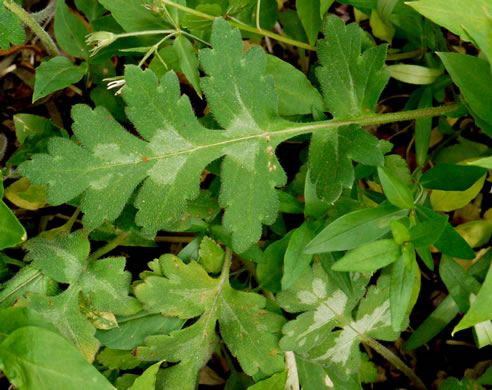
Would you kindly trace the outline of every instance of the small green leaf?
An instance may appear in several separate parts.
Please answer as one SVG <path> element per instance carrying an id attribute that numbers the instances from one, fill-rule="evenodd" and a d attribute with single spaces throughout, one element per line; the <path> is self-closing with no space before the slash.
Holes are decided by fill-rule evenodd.
<path id="1" fill-rule="evenodd" d="M 491 320 L 492 318 L 490 309 L 492 306 L 492 263 L 491 265 L 484 282 L 466 314 L 453 330 L 453 334 L 459 331 L 470 327 L 485 321 Z"/>
<path id="2" fill-rule="evenodd" d="M 57 334 L 43 328 L 27 326 L 19 329 L 10 334 L 0 345 L 0 367 L 12 383 L 20 390 L 47 390 L 58 389 L 87 390 L 89 386 L 91 390 L 115 390 L 108 380 L 93 366 L 85 359 L 73 345 Z"/>
<path id="3" fill-rule="evenodd" d="M 97 360 L 106 367 L 111 369 L 115 369 L 130 370 L 136 368 L 142 362 L 136 358 L 130 351 L 126 350 L 121 350 L 108 348 L 104 348 L 97 356 Z"/>
<path id="4" fill-rule="evenodd" d="M 80 66 L 75 66 L 67 57 L 57 56 L 41 64 L 36 70 L 36 74 L 33 97 L 33 102 L 56 91 L 64 88 L 81 80 L 83 76 L 87 73 L 87 63 L 83 62 Z M 62 4 L 63 2 L 58 3 Z"/>
<path id="5" fill-rule="evenodd" d="M 56 40 L 60 47 L 68 54 L 75 57 L 88 58 L 89 48 L 86 42 L 86 37 L 89 31 L 86 25 L 74 14 L 70 11 L 65 2 L 65 0 L 60 0 L 57 4 L 56 9 L 55 22 L 54 27 Z"/>
<path id="6" fill-rule="evenodd" d="M 354 249 L 366 243 L 376 240 L 389 232 L 391 228 L 390 224 L 392 220 L 398 219 L 408 214 L 408 210 L 402 210 L 390 204 L 386 204 L 373 208 L 359 210 L 346 214 L 332 222 L 319 233 L 306 247 L 305 253 L 320 253 Z"/>
<path id="7" fill-rule="evenodd" d="M 444 254 L 450 256 L 470 260 L 475 258 L 475 253 L 466 241 L 455 230 L 449 223 L 447 223 L 441 235 L 434 244 L 435 247 Z M 425 220 L 438 217 L 441 215 L 426 207 L 421 206 L 417 206 L 417 211 L 419 218 Z"/>
<path id="8" fill-rule="evenodd" d="M 307 35 L 309 40 L 310 44 L 314 46 L 317 40 L 321 25 L 322 22 L 320 14 L 320 0 L 296 0 L 296 5 L 297 13 Z"/>
<path id="9" fill-rule="evenodd" d="M 449 292 L 458 306 L 461 312 L 467 312 L 470 306 L 470 295 L 472 294 L 476 295 L 480 289 L 480 283 L 466 271 L 453 259 L 447 256 L 442 256 L 440 264 L 439 273 Z"/>
<path id="10" fill-rule="evenodd" d="M 274 375 L 267 379 L 259 382 L 252 386 L 248 387 L 248 390 L 284 390 L 286 384 L 288 371 L 284 371 Z"/>
<path id="11" fill-rule="evenodd" d="M 184 74 L 193 87 L 200 98 L 202 97 L 202 92 L 201 94 L 198 66 L 199 66 L 197 57 L 194 49 L 190 41 L 186 37 L 182 35 L 178 35 L 174 42 L 173 46 L 177 55 L 180 69 Z"/>
<path id="12" fill-rule="evenodd" d="M 204 267 L 207 272 L 212 273 L 218 273 L 222 268 L 223 263 L 224 259 L 224 251 L 214 240 L 207 236 L 205 236 L 201 241 L 199 250 L 200 264 Z"/>
<path id="13" fill-rule="evenodd" d="M 490 170 L 491 168 L 492 170 L 492 156 L 489 157 L 481 158 L 471 161 L 468 161 L 467 164 L 470 165 L 482 167 Z"/>
<path id="14" fill-rule="evenodd" d="M 471 187 L 474 183 L 487 173 L 487 169 L 476 166 L 447 164 L 438 164 L 423 174 L 419 181 L 422 186 L 426 188 L 447 191 L 464 191 Z"/>
<path id="15" fill-rule="evenodd" d="M 364 272 L 375 271 L 388 265 L 396 261 L 401 254 L 400 246 L 391 239 L 385 239 L 377 241 L 371 242 L 349 252 L 333 265 L 332 269 L 336 271 L 347 271 Z"/>
<path id="16" fill-rule="evenodd" d="M 129 390 L 155 390 L 156 384 L 157 375 L 160 367 L 163 362 L 163 360 L 152 365 L 145 370 L 142 375 L 139 376 L 134 382 L 132 386 L 127 389 Z"/>
<path id="17" fill-rule="evenodd" d="M 301 203 L 293 196 L 284 191 L 279 190 L 277 193 L 279 200 L 279 212 L 285 213 L 298 214 L 303 213 L 304 207 L 302 203 Z"/>
<path id="18" fill-rule="evenodd" d="M 440 304 L 424 321 L 412 334 L 403 347 L 404 350 L 413 350 L 423 345 L 429 341 L 442 331 L 456 316 L 459 312 L 459 309 L 451 295 L 448 295 Z"/>
<path id="19" fill-rule="evenodd" d="M 418 65 L 399 64 L 397 65 L 391 65 L 386 67 L 386 70 L 390 72 L 392 78 L 409 84 L 424 85 L 431 84 L 442 74 L 442 70 L 430 68 Z"/>
<path id="20" fill-rule="evenodd" d="M 185 322 L 175 317 L 167 317 L 160 314 L 153 314 L 144 311 L 128 316 L 117 316 L 118 327 L 110 330 L 97 330 L 96 337 L 103 345 L 111 348 L 118 349 L 130 350 L 145 343 L 145 337 L 158 334 L 167 334 L 172 331 L 180 329 Z"/>
<path id="21" fill-rule="evenodd" d="M 125 31 L 129 32 L 149 30 L 160 30 L 169 26 L 161 15 L 155 14 L 146 8 L 145 5 L 148 4 L 145 0 L 100 0 L 99 2 L 106 8 Z"/>
<path id="22" fill-rule="evenodd" d="M 279 114 L 286 116 L 311 114 L 315 110 L 324 111 L 324 103 L 320 93 L 313 86 L 303 73 L 288 63 L 272 55 L 267 55 L 267 73 L 273 77 L 275 84 L 275 88 L 279 97 Z"/>
<path id="23" fill-rule="evenodd" d="M 294 231 L 290 239 L 284 258 L 284 270 L 281 282 L 282 291 L 292 286 L 302 275 L 305 270 L 309 265 L 312 259 L 313 254 L 305 254 L 303 253 L 306 246 L 315 236 L 315 230 L 313 224 L 309 222 L 304 222 L 301 226 Z"/>
<path id="24" fill-rule="evenodd" d="M 270 244 L 265 251 L 265 256 L 266 260 L 264 264 L 258 264 L 256 272 L 260 284 L 270 291 L 275 293 L 281 291 L 281 279 L 283 275 L 282 266 L 284 262 L 284 257 L 293 231 L 291 231 L 281 239 Z"/>
<path id="25" fill-rule="evenodd" d="M 465 206 L 477 196 L 483 187 L 487 175 L 484 175 L 476 181 L 471 187 L 464 191 L 447 191 L 433 190 L 430 196 L 430 199 L 432 207 L 435 211 L 442 211 L 446 212 L 455 210 Z"/>
<path id="26" fill-rule="evenodd" d="M 410 239 L 417 248 L 427 247 L 434 244 L 440 237 L 444 230 L 447 225 L 448 217 L 447 215 L 442 216 L 440 215 L 436 215 L 428 219 L 423 222 L 418 223 L 410 228 Z"/>
<path id="27" fill-rule="evenodd" d="M 392 329 L 397 332 L 403 330 L 407 313 L 411 312 L 412 306 L 412 298 L 414 294 L 415 287 L 420 280 L 420 272 L 416 260 L 415 249 L 411 243 L 407 243 L 401 247 L 402 254 L 397 261 L 393 263 L 391 271 L 390 296 L 390 302 Z"/>
<path id="28" fill-rule="evenodd" d="M 25 38 L 25 32 L 22 26 L 20 19 L 13 13 L 7 10 L 4 6 L 2 1 L 0 4 L 0 48 L 5 50 L 9 49 L 10 44 L 17 45 L 21 45 Z"/>
<path id="29" fill-rule="evenodd" d="M 12 247 L 17 245 L 23 242 L 27 239 L 27 234 L 23 226 L 12 212 L 4 202 L 0 199 L 0 250 L 6 248 Z"/>
<path id="30" fill-rule="evenodd" d="M 3 181 L 1 173 L 0 174 L 0 250 L 17 245 L 23 242 L 27 239 L 27 234 L 24 228 L 13 213 L 6 204 L 2 200 L 4 192 Z"/>
<path id="31" fill-rule="evenodd" d="M 474 117 L 478 125 L 487 135 L 492 136 L 492 110 L 490 110 L 490 103 L 492 100 L 492 89 L 483 87 L 488 85 L 492 85 L 492 76 L 489 63 L 481 59 L 465 54 L 446 52 L 437 53 L 443 62 L 453 81 L 459 88 L 464 97 L 465 101 L 469 106 L 471 113 Z"/>
<path id="32" fill-rule="evenodd" d="M 470 41 L 470 32 L 482 50 L 486 49 L 487 14 L 492 16 L 492 7 L 488 0 L 475 0 L 470 2 L 465 0 L 421 0 L 406 3 L 427 18 L 444 27 L 448 30 L 458 35 L 465 41 Z"/>
<path id="33" fill-rule="evenodd" d="M 407 209 L 414 208 L 414 201 L 412 193 L 408 187 L 394 174 L 387 167 L 378 166 L 378 175 L 382 185 L 384 193 L 389 201 L 389 202 L 398 207 L 402 209 Z"/>
<path id="34" fill-rule="evenodd" d="M 400 245 L 404 243 L 405 241 L 409 241 L 410 239 L 410 233 L 406 225 L 398 220 L 392 220 L 391 223 L 391 229 L 393 237 L 396 243 Z"/>

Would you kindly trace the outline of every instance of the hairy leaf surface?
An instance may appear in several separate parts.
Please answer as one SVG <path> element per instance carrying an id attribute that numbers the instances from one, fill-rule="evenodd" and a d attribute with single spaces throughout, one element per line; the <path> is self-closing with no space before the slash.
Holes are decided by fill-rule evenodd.
<path id="1" fill-rule="evenodd" d="M 165 255 L 150 264 L 154 272 L 145 274 L 144 282 L 135 287 L 135 294 L 149 312 L 160 313 L 185 319 L 199 318 L 193 324 L 169 335 L 160 335 L 147 337 L 146 346 L 137 348 L 137 355 L 140 359 L 153 361 L 162 360 L 179 363 L 164 370 L 164 387 L 171 389 L 195 389 L 198 371 L 209 360 L 218 339 L 215 330 L 218 321 L 222 337 L 231 352 L 238 360 L 245 373 L 252 376 L 259 374 L 266 376 L 283 370 L 284 366 L 282 354 L 278 347 L 278 334 L 285 320 L 280 315 L 264 310 L 266 299 L 258 294 L 242 292 L 234 289 L 230 286 L 227 271 L 223 271 L 219 278 L 211 278 L 201 266 L 193 261 L 186 265 L 178 258 L 171 255 Z"/>
<path id="2" fill-rule="evenodd" d="M 361 35 L 359 27 L 355 24 L 345 25 L 340 18 L 333 16 L 327 18 L 324 30 L 325 39 L 318 43 L 318 53 L 321 66 L 315 70 L 321 85 L 326 106 L 335 118 L 350 118 L 366 115 L 374 111 L 377 101 L 389 78 L 389 73 L 382 68 L 386 57 L 386 46 L 382 45 L 366 50 L 361 56 Z M 343 189 L 351 187 L 354 180 L 353 160 L 369 165 L 383 164 L 383 154 L 379 148 L 377 139 L 357 126 L 339 127 L 335 132 L 314 133 L 311 143 L 309 161 L 311 181 L 315 184 L 318 196 L 330 202 L 335 201 L 340 196 Z"/>
<path id="3" fill-rule="evenodd" d="M 222 186 L 219 201 L 226 208 L 223 224 L 233 235 L 233 245 L 238 252 L 242 252 L 260 238 L 262 223 L 270 224 L 275 221 L 279 202 L 274 187 L 285 185 L 286 177 L 274 154 L 275 146 L 289 135 L 270 140 L 269 133 L 297 125 L 280 118 L 272 77 L 266 75 L 266 57 L 259 48 L 250 50 L 243 57 L 240 33 L 222 19 L 215 23 L 212 39 L 213 50 L 202 50 L 199 57 L 208 76 L 201 81 L 215 119 L 226 131 L 205 129 L 198 121 L 186 96 L 180 97 L 179 81 L 174 73 L 167 73 L 159 84 L 153 73 L 129 66 L 126 72 L 127 87 L 122 94 L 128 104 L 127 113 L 142 138 L 133 136 L 117 123 L 106 110 L 100 107 L 92 110 L 87 106 L 80 105 L 73 108 L 74 132 L 82 146 L 60 138 L 50 141 L 49 155 L 39 155 L 22 167 L 22 172 L 31 178 L 32 182 L 49 184 L 48 197 L 51 204 L 62 204 L 84 192 L 82 203 L 85 225 L 92 228 L 117 217 L 137 186 L 143 182 L 135 202 L 138 211 L 136 222 L 144 227 L 144 233 L 151 235 L 161 229 L 171 230 L 186 217 L 187 201 L 198 197 L 201 172 L 210 162 L 226 154 L 221 170 Z"/>
<path id="4" fill-rule="evenodd" d="M 81 230 L 71 234 L 58 236 L 52 240 L 38 237 L 27 242 L 25 246 L 29 251 L 26 259 L 33 260 L 33 266 L 38 269 L 45 275 L 61 283 L 66 283 L 70 286 L 59 295 L 49 296 L 38 294 L 30 294 L 23 303 L 40 313 L 44 317 L 55 325 L 64 336 L 74 344 L 88 360 L 92 361 L 99 347 L 99 342 L 94 336 L 96 329 L 82 314 L 79 307 L 79 295 L 89 301 L 99 312 L 111 312 L 115 314 L 128 315 L 135 313 L 140 309 L 140 304 L 136 299 L 128 296 L 129 285 L 131 278 L 130 274 L 124 271 L 125 261 L 124 257 L 114 258 L 108 258 L 89 263 L 88 258 L 90 247 L 86 234 Z"/>

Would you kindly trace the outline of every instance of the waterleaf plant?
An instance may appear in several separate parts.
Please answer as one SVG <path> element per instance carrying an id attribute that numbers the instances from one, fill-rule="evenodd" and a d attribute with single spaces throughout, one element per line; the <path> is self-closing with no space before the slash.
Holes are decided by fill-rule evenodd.
<path id="1" fill-rule="evenodd" d="M 0 2 L 1 87 L 24 83 L 2 114 L 13 121 L 13 131 L 0 136 L 0 163 L 5 158 L 0 192 L 0 366 L 6 381 L 20 390 L 66 388 L 151 390 L 160 389 L 287 389 L 439 388 L 484 387 L 491 384 L 490 361 L 484 354 L 491 349 L 492 227 L 488 198 L 492 120 L 490 114 L 490 8 L 486 2 L 400 1 L 236 1 L 109 0 L 40 2 L 38 13 L 12 0 Z M 442 346 L 478 346 L 457 369 L 442 352 L 438 360 L 432 354 Z M 471 378 L 461 378 L 472 368 L 478 372 Z M 428 343 L 428 350 L 412 351 Z M 455 13 L 466 8 L 460 20 Z"/>

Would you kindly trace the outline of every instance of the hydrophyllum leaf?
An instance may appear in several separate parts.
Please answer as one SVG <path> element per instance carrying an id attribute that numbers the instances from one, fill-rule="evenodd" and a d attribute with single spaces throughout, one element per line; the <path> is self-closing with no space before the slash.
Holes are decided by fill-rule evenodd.
<path id="1" fill-rule="evenodd" d="M 362 296 L 366 291 L 365 286 L 368 281 L 367 274 L 355 274 L 351 277 L 356 286 L 354 295 L 347 296 L 342 290 L 338 289 L 319 263 L 315 263 L 312 268 L 308 269 L 297 283 L 291 288 L 278 294 L 276 299 L 282 307 L 289 312 L 296 313 L 302 312 L 296 319 L 289 322 L 281 329 L 284 335 L 280 342 L 281 349 L 292 350 L 302 358 L 326 367 L 334 368 L 342 376 L 349 377 L 359 370 L 361 362 L 359 342 L 367 336 L 385 340 L 395 340 L 399 334 L 391 329 L 391 321 L 389 295 L 389 278 L 386 274 L 379 278 L 377 286 L 371 286 L 362 300 L 354 318 L 352 312 Z"/>
<path id="2" fill-rule="evenodd" d="M 185 319 L 198 318 L 193 324 L 169 335 L 147 336 L 146 346 L 137 348 L 137 356 L 144 360 L 162 360 L 179 363 L 163 371 L 163 383 L 166 388 L 189 390 L 195 389 L 198 371 L 204 366 L 211 356 L 218 338 L 215 332 L 217 320 L 223 339 L 231 352 L 237 358 L 245 374 L 268 376 L 283 370 L 284 365 L 282 355 L 277 346 L 278 340 L 276 334 L 284 323 L 283 317 L 263 309 L 267 300 L 261 295 L 234 290 L 229 283 L 227 258 L 222 273 L 218 278 L 211 278 L 202 267 L 193 261 L 186 265 L 178 258 L 171 255 L 165 255 L 152 263 L 153 273 L 148 273 L 143 282 L 136 286 L 135 294 L 149 312 L 160 313 Z"/>
<path id="3" fill-rule="evenodd" d="M 352 162 L 354 160 L 369 165 L 377 165 L 384 162 L 383 154 L 379 148 L 377 138 L 364 131 L 358 126 L 344 126 L 325 132 L 318 132 L 313 134 L 309 150 L 309 174 L 310 180 L 315 186 L 317 196 L 323 200 L 330 203 L 336 201 L 340 196 L 344 188 L 351 188 L 355 177 Z"/>
<path id="4" fill-rule="evenodd" d="M 25 32 L 22 26 L 20 19 L 14 14 L 5 8 L 2 1 L 0 4 L 0 48 L 4 50 L 8 49 L 11 43 L 15 45 L 19 45 L 22 44 L 25 38 Z"/>
<path id="5" fill-rule="evenodd" d="M 43 63 L 36 69 L 36 73 L 33 97 L 33 102 L 51 93 L 69 86 L 81 80 L 83 76 L 87 73 L 88 67 L 86 62 L 84 62 L 79 66 L 75 66 L 67 57 L 57 56 Z"/>
<path id="6" fill-rule="evenodd" d="M 62 389 L 85 390 L 89 388 L 95 390 L 111 390 L 115 389 L 105 377 L 79 353 L 76 348 L 61 336 L 43 328 L 32 326 L 26 326 L 18 329 L 9 335 L 0 345 L 0 367 L 12 383 L 20 390 L 28 390 L 32 389 L 41 390 Z"/>
<path id="7" fill-rule="evenodd" d="M 26 305 L 38 312 L 57 327 L 62 335 L 75 344 L 88 361 L 92 361 L 99 347 L 99 342 L 94 336 L 96 329 L 81 313 L 79 305 L 79 295 L 92 304 L 99 312 L 110 312 L 115 314 L 128 315 L 139 311 L 140 305 L 136 299 L 128 296 L 128 292 L 131 276 L 128 272 L 124 272 L 125 258 L 108 258 L 89 263 L 88 258 L 90 246 L 86 234 L 82 230 L 71 234 L 60 235 L 53 239 L 48 239 L 37 237 L 29 241 L 24 245 L 29 252 L 26 258 L 33 261 L 33 266 L 49 277 L 59 282 L 69 284 L 68 288 L 60 294 L 55 296 L 48 296 L 37 294 L 30 294 L 21 304 Z"/>
<path id="8" fill-rule="evenodd" d="M 266 59 L 260 48 L 251 49 L 243 57 L 240 33 L 223 20 L 215 21 L 212 37 L 213 50 L 205 49 L 200 52 L 201 63 L 208 76 L 202 80 L 202 87 L 215 118 L 225 131 L 209 130 L 200 125 L 186 96 L 180 97 L 179 83 L 174 72 L 166 73 L 159 86 L 154 74 L 129 65 L 126 72 L 126 86 L 122 94 L 128 105 L 127 113 L 143 139 L 130 134 L 122 127 L 101 107 L 92 110 L 86 106 L 75 106 L 72 113 L 75 122 L 73 130 L 81 145 L 59 138 L 51 140 L 48 155 L 38 155 L 19 169 L 36 184 L 49 184 L 47 196 L 50 203 L 59 204 L 66 202 L 84 192 L 80 208 L 84 211 L 84 224 L 91 228 L 97 227 L 105 221 L 117 218 L 136 187 L 143 181 L 135 201 L 137 209 L 136 222 L 143 227 L 143 234 L 152 235 L 161 229 L 172 230 L 188 217 L 186 213 L 187 201 L 198 196 L 201 172 L 210 162 L 226 154 L 221 169 L 222 186 L 219 199 L 220 205 L 225 208 L 223 223 L 227 231 L 232 234 L 233 247 L 239 253 L 243 252 L 261 237 L 262 223 L 271 224 L 275 221 L 279 202 L 275 187 L 285 185 L 286 177 L 275 155 L 275 147 L 290 136 L 288 132 L 302 126 L 282 119 L 277 114 L 277 102 L 272 77 L 265 75 Z"/>
<path id="9" fill-rule="evenodd" d="M 347 118 L 368 115 L 373 111 L 380 95 L 389 78 L 389 73 L 383 70 L 387 47 L 383 45 L 366 50 L 361 56 L 361 35 L 359 27 L 355 24 L 346 26 L 339 17 L 331 16 L 326 19 L 324 31 L 325 38 L 318 43 L 318 54 L 321 66 L 316 69 L 316 74 L 321 85 L 326 106 L 335 118 Z M 319 133 L 315 133 L 311 141 L 309 161 L 311 181 L 315 184 L 318 196 L 329 202 L 336 201 L 344 188 L 351 188 L 354 178 L 352 160 L 369 165 L 378 165 L 383 163 L 383 155 L 379 148 L 376 138 L 356 126 L 338 128 L 334 131 Z"/>
<path id="10" fill-rule="evenodd" d="M 316 73 L 322 88 L 326 106 L 335 118 L 358 117 L 373 112 L 379 97 L 389 79 L 389 73 L 383 69 L 386 55 L 386 45 L 380 45 L 366 50 L 361 54 L 361 36 L 360 29 L 356 23 L 345 26 L 343 21 L 335 16 L 329 16 L 326 20 L 324 31 L 325 38 L 318 43 L 318 51 L 321 67 L 316 68 Z"/>
<path id="11" fill-rule="evenodd" d="M 324 103 L 320 93 L 311 83 L 304 74 L 293 66 L 272 55 L 267 55 L 267 73 L 273 76 L 279 100 L 279 113 L 286 116 L 311 114 L 315 110 L 324 111 Z"/>
<path id="12" fill-rule="evenodd" d="M 356 248 L 368 242 L 374 241 L 390 231 L 391 227 L 390 222 L 405 216 L 408 214 L 408 210 L 402 210 L 390 204 L 385 204 L 377 207 L 359 210 L 346 214 L 332 222 L 319 233 L 306 247 L 305 253 L 320 253 L 347 250 Z"/>

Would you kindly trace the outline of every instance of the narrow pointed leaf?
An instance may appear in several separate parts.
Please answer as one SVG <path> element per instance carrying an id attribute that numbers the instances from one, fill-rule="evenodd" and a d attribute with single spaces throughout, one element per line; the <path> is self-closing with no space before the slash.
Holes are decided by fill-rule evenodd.
<path id="1" fill-rule="evenodd" d="M 179 63 L 180 68 L 199 96 L 202 97 L 200 87 L 198 65 L 198 60 L 193 47 L 190 41 L 183 35 L 179 35 L 174 41 L 173 46 L 177 55 Z"/>
<path id="2" fill-rule="evenodd" d="M 408 214 L 408 210 L 402 210 L 390 204 L 386 204 L 378 207 L 354 211 L 339 218 L 330 224 L 317 235 L 306 247 L 305 253 L 320 253 L 345 250 L 353 249 L 368 242 L 374 241 L 390 231 L 391 227 L 391 221 L 402 217 Z"/>
<path id="3" fill-rule="evenodd" d="M 403 209 L 408 209 L 414 207 L 414 201 L 413 196 L 409 188 L 395 175 L 387 168 L 380 166 L 378 168 L 378 175 L 382 185 L 384 192 L 390 203 L 394 205 Z"/>
<path id="4" fill-rule="evenodd" d="M 336 271 L 353 271 L 360 272 L 375 271 L 396 261 L 399 257 L 401 255 L 400 246 L 391 239 L 382 240 L 371 242 L 349 252 L 333 265 L 332 269 Z"/>

